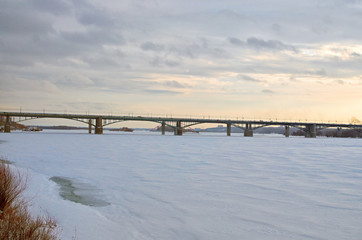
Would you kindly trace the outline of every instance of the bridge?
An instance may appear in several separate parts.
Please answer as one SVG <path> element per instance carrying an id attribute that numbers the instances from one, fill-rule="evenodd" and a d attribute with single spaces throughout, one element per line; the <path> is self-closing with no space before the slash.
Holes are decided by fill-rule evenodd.
<path id="1" fill-rule="evenodd" d="M 11 133 L 11 123 L 17 123 L 33 119 L 47 118 L 68 119 L 74 120 L 88 125 L 89 133 L 92 133 L 92 129 L 94 126 L 94 134 L 103 134 L 103 127 L 116 123 L 127 121 L 144 121 L 153 122 L 161 124 L 161 131 L 163 136 L 165 133 L 166 126 L 172 127 L 175 135 L 182 135 L 185 129 L 192 126 L 205 123 L 220 124 L 226 125 L 227 132 L 227 136 L 231 136 L 231 127 L 233 126 L 242 129 L 245 137 L 252 137 L 254 130 L 268 126 L 285 126 L 285 131 L 284 135 L 289 138 L 290 134 L 290 127 L 294 127 L 302 130 L 307 138 L 315 138 L 317 135 L 317 131 L 326 128 L 336 128 L 338 133 L 343 129 L 352 129 L 358 132 L 360 137 L 362 137 L 362 124 L 346 124 L 317 122 L 269 121 L 261 120 L 231 120 L 196 118 L 155 117 L 135 116 L 124 116 L 102 115 L 74 114 L 42 113 L 4 112 L 0 112 L 0 116 L 5 119 L 4 132 Z"/>

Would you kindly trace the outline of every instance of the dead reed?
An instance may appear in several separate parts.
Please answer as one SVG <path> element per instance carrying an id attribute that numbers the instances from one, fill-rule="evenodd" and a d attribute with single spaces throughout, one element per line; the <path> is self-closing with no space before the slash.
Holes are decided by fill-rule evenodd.
<path id="1" fill-rule="evenodd" d="M 40 216 L 32 217 L 28 210 L 28 202 L 21 197 L 22 192 L 26 189 L 27 178 L 21 175 L 19 171 L 11 169 L 9 165 L 4 162 L 0 162 L 0 239 L 5 240 L 53 240 L 58 239 L 59 232 L 55 220 L 48 216 L 44 217 Z"/>

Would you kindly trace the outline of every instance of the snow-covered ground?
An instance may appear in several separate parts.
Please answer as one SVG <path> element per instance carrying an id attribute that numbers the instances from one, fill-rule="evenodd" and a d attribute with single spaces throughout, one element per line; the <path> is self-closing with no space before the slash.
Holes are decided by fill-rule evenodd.
<path id="1" fill-rule="evenodd" d="M 362 235 L 362 139 L 347 139 L 327 138 L 307 139 L 300 137 L 285 138 L 280 135 L 263 135 L 247 138 L 237 134 L 227 137 L 223 134 L 187 134 L 183 136 L 163 135 L 156 133 L 137 132 L 131 133 L 108 133 L 101 135 L 90 135 L 83 131 L 44 131 L 39 133 L 29 132 L 0 133 L 0 156 L 10 161 L 22 171 L 27 172 L 29 179 L 27 197 L 33 200 L 31 208 L 34 213 L 48 213 L 56 218 L 62 229 L 62 239 L 71 239 L 74 235 L 78 240 L 103 239 L 219 239 L 266 239 L 289 240 L 293 239 L 360 240 Z M 74 195 L 73 201 L 63 199 L 68 184 L 68 195 Z"/>

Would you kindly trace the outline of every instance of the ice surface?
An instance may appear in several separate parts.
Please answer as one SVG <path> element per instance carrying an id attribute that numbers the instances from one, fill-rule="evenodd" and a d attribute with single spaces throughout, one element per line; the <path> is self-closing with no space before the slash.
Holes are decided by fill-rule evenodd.
<path id="1" fill-rule="evenodd" d="M 71 239 L 73 235 L 78 239 L 203 239 L 301 239 L 356 240 L 362 237 L 362 139 L 349 139 L 325 138 L 309 139 L 297 137 L 285 138 L 279 135 L 257 135 L 250 139 L 237 134 L 227 137 L 223 134 L 187 134 L 183 136 L 163 135 L 156 133 L 108 133 L 101 135 L 90 135 L 85 132 L 44 131 L 38 132 L 0 134 L 0 154 L 30 176 L 27 195 L 32 201 L 32 211 L 36 213 L 47 212 L 56 218 L 63 229 L 62 239 Z M 102 206 L 90 206 L 66 200 L 60 197 L 61 187 L 49 178 L 57 176 L 93 187 L 96 198 L 110 204 Z"/>

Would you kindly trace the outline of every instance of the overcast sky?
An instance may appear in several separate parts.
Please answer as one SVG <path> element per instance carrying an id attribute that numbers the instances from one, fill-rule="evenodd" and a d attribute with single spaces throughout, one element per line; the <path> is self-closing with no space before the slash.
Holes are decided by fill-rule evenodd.
<path id="1" fill-rule="evenodd" d="M 325 120 L 342 120 L 347 121 L 353 117 L 362 118 L 362 0 L 305 0 L 301 1 L 279 0 L 222 0 L 121 0 L 0 0 L 0 110 L 63 112 L 157 115 L 215 116 L 225 118 L 263 118 Z"/>

